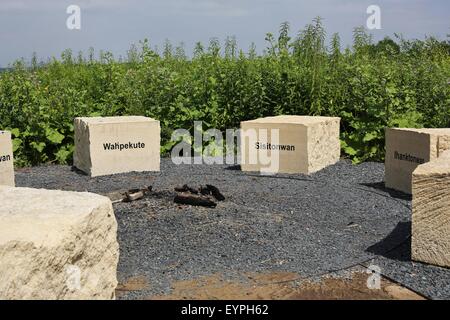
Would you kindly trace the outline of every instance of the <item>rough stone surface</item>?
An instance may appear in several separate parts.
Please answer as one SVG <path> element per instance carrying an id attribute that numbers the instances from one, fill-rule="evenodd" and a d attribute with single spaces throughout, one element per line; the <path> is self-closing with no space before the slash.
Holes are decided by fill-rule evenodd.
<path id="1" fill-rule="evenodd" d="M 385 187 L 401 191 L 408 194 L 412 194 L 412 174 L 418 165 L 431 161 L 439 157 L 439 154 L 448 149 L 450 144 L 450 129 L 443 128 L 439 129 L 428 129 L 390 128 L 386 130 L 386 147 L 385 170 Z"/>
<path id="2" fill-rule="evenodd" d="M 450 150 L 450 134 L 446 136 L 439 136 L 438 139 L 438 156 L 439 156 L 444 152 L 448 150 Z"/>
<path id="3" fill-rule="evenodd" d="M 75 124 L 75 139 L 74 166 L 84 172 L 92 176 L 97 176 L 137 171 L 141 172 L 148 171 L 159 171 L 160 165 L 160 128 L 159 121 L 150 118 L 137 116 L 131 116 L 129 117 L 108 117 L 76 118 L 74 122 Z"/>
<path id="4" fill-rule="evenodd" d="M 0 131 L 0 185 L 12 186 L 13 187 L 15 186 L 14 171 L 14 164 L 12 144 L 11 137 L 11 133 L 6 131 Z"/>
<path id="5" fill-rule="evenodd" d="M 116 275 L 118 260 L 117 224 L 111 202 L 108 198 L 90 193 L 83 193 L 37 189 L 4 187 L 0 188 L 0 201 L 3 207 L 0 213 L 0 299 L 114 299 L 117 280 Z"/>
<path id="6" fill-rule="evenodd" d="M 340 155 L 339 127 L 341 118 L 327 117 L 293 116 L 276 116 L 241 122 L 241 151 L 242 157 L 241 166 L 243 171 L 263 171 L 273 173 L 296 173 L 311 174 L 339 161 Z"/>
<path id="7" fill-rule="evenodd" d="M 419 166 L 413 173 L 413 199 L 412 222 L 412 257 L 414 260 L 445 267 L 450 267 L 450 151 L 446 151 L 437 159 Z"/>

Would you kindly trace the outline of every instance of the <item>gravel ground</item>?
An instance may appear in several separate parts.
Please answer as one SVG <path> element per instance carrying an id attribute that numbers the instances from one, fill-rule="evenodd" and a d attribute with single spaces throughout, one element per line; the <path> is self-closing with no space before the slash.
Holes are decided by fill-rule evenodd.
<path id="1" fill-rule="evenodd" d="M 172 282 L 193 279 L 214 274 L 221 274 L 231 278 L 239 278 L 244 272 L 292 272 L 304 277 L 314 277 L 360 264 L 374 263 L 380 266 L 386 276 L 430 298 L 450 299 L 450 270 L 409 262 L 410 210 L 410 199 L 399 193 L 390 192 L 382 188 L 384 165 L 379 163 L 366 163 L 356 166 L 344 160 L 313 175 L 289 175 L 263 176 L 256 173 L 243 173 L 236 166 L 216 165 L 186 165 L 176 166 L 168 159 L 162 159 L 160 173 L 132 173 L 90 179 L 66 166 L 45 166 L 17 170 L 16 179 L 17 186 L 94 192 L 104 194 L 152 185 L 154 192 L 141 200 L 130 203 L 116 203 L 114 207 L 119 226 L 120 258 L 117 277 L 121 283 L 131 277 L 145 277 L 151 285 L 147 288 L 122 295 L 121 299 L 137 299 L 157 295 L 170 294 Z M 213 183 L 227 198 L 214 209 L 173 204 L 174 187 L 185 184 L 195 186 Z"/>
<path id="2" fill-rule="evenodd" d="M 417 292 L 431 299 L 442 300 L 450 300 L 450 270 L 443 268 L 410 261 L 411 253 L 411 242 L 408 241 L 404 244 L 388 254 L 384 254 L 362 264 L 366 266 L 374 264 L 380 267 L 384 275 L 400 284 Z"/>

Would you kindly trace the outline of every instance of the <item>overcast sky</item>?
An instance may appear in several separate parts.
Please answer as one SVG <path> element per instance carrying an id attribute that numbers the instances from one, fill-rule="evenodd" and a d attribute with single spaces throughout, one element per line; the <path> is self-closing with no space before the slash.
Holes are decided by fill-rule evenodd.
<path id="1" fill-rule="evenodd" d="M 380 6 L 382 29 L 371 31 L 376 39 L 399 32 L 408 38 L 422 38 L 426 35 L 436 36 L 444 40 L 450 32 L 450 0 L 316 0 L 312 1 L 290 0 L 82 0 L 0 0 L 0 66 L 5 67 L 15 59 L 23 57 L 28 60 L 33 52 L 37 53 L 39 58 L 45 60 L 50 56 L 59 56 L 64 49 L 71 48 L 76 52 L 80 50 L 86 51 L 91 46 L 98 50 L 111 50 L 116 56 L 125 54 L 131 43 L 136 43 L 145 38 L 149 38 L 152 45 L 161 46 L 167 38 L 173 43 L 185 42 L 188 54 L 197 41 L 207 42 L 212 36 L 223 40 L 228 35 L 235 35 L 241 48 L 246 50 L 251 42 L 255 42 L 259 51 L 265 48 L 264 36 L 268 32 L 276 33 L 282 21 L 290 21 L 293 35 L 316 16 L 322 16 L 328 35 L 338 31 L 345 46 L 351 42 L 353 27 L 366 25 L 367 15 L 366 10 L 368 6 L 374 4 Z M 66 26 L 66 21 L 69 16 L 65 11 L 70 4 L 80 5 L 81 9 L 81 30 L 69 30 Z"/>

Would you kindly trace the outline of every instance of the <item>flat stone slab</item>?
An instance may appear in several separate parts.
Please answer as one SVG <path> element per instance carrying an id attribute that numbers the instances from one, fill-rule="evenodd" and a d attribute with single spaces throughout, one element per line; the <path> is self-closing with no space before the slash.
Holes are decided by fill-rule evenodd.
<path id="1" fill-rule="evenodd" d="M 450 129 L 442 128 L 430 129 L 390 128 L 386 130 L 386 147 L 385 170 L 385 183 L 386 187 L 401 191 L 408 194 L 412 194 L 412 173 L 419 165 L 433 160 L 439 157 L 439 154 L 450 148 Z"/>
<path id="2" fill-rule="evenodd" d="M 116 275 L 119 251 L 117 239 L 117 224 L 111 202 L 108 198 L 96 194 L 24 188 L 15 188 L 0 186 L 0 200 L 2 207 L 0 214 L 0 299 L 114 299 L 117 282 Z"/>
<path id="3" fill-rule="evenodd" d="M 339 161 L 340 155 L 340 147 L 339 134 L 340 118 L 332 117 L 292 116 L 275 116 L 241 122 L 241 167 L 243 171 L 262 171 L 270 173 L 296 173 L 311 174 Z"/>
<path id="4" fill-rule="evenodd" d="M 12 146 L 11 133 L 7 131 L 0 131 L 0 185 L 15 186 L 14 173 L 14 164 L 13 151 Z"/>
<path id="5" fill-rule="evenodd" d="M 136 171 L 140 172 L 149 171 L 159 171 L 160 165 L 160 128 L 159 121 L 150 118 L 139 116 L 128 116 L 126 117 L 106 117 L 76 118 L 74 122 L 75 134 L 74 166 L 92 177 L 106 175 Z"/>

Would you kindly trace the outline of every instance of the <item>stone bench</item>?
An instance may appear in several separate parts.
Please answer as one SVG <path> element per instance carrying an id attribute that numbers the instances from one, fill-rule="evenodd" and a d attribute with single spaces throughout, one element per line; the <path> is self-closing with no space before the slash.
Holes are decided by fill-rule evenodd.
<path id="1" fill-rule="evenodd" d="M 411 195 L 411 184 L 412 174 L 418 165 L 434 160 L 445 150 L 449 149 L 450 145 L 450 129 L 423 129 L 391 128 L 386 130 L 386 146 L 385 169 L 385 187 L 401 191 Z"/>
<path id="2" fill-rule="evenodd" d="M 117 239 L 117 224 L 111 202 L 108 198 L 93 194 L 0 186 L 0 200 L 2 207 L 0 214 L 0 299 L 115 299 L 115 289 L 117 285 L 116 271 L 118 262 L 119 250 Z"/>
<path id="3" fill-rule="evenodd" d="M 0 185 L 15 186 L 14 167 L 13 150 L 12 146 L 11 133 L 7 131 L 0 131 Z"/>
<path id="4" fill-rule="evenodd" d="M 340 125 L 340 118 L 332 117 L 292 116 L 276 116 L 241 122 L 241 167 L 243 171 L 256 171 L 272 173 L 298 173 L 309 174 L 320 170 L 339 161 L 341 148 L 339 139 Z"/>
<path id="5" fill-rule="evenodd" d="M 76 118 L 74 123 L 75 127 L 75 139 L 74 166 L 93 177 L 98 176 L 130 172 L 159 171 L 160 167 L 160 128 L 159 121 L 150 118 L 138 116 L 131 116 L 127 117 L 108 117 Z"/>
<path id="6" fill-rule="evenodd" d="M 439 158 L 417 167 L 413 174 L 412 181 L 412 192 L 413 196 L 412 207 L 412 259 L 418 261 L 440 266 L 450 268 L 450 151 L 446 151 L 441 154 Z"/>

